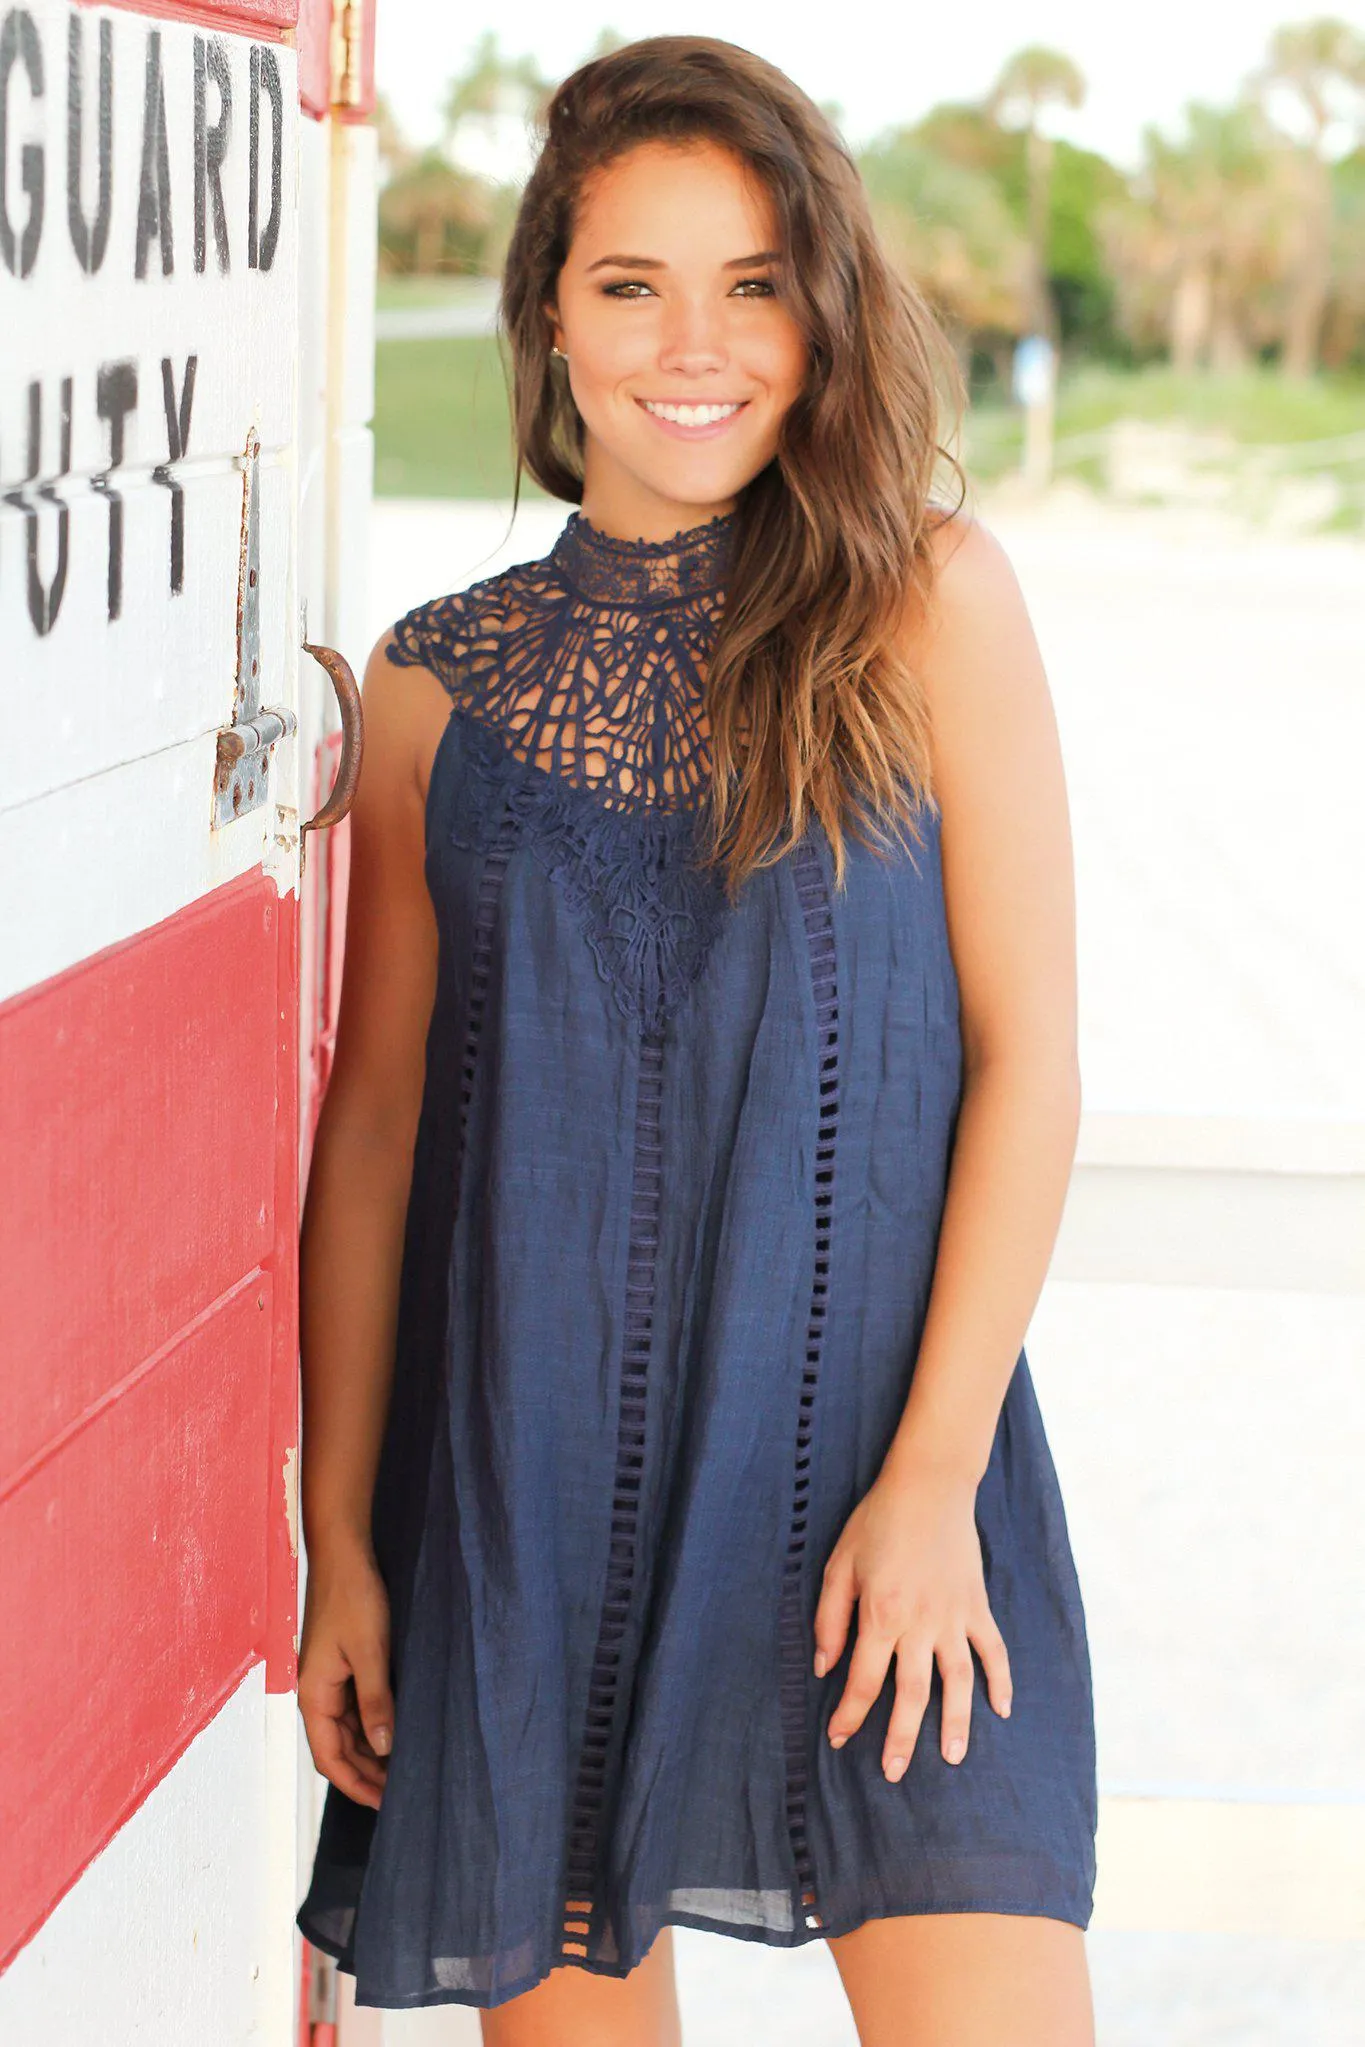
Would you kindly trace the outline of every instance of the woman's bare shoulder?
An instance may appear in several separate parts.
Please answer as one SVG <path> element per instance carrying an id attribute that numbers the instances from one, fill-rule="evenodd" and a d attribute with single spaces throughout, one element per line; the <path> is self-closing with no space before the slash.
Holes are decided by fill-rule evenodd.
<path id="1" fill-rule="evenodd" d="M 957 608 L 983 596 L 999 595 L 1010 586 L 1019 588 L 1009 556 L 1001 541 L 979 517 L 963 509 L 954 511 L 938 508 L 925 524 L 936 595 L 947 609 Z"/>
<path id="2" fill-rule="evenodd" d="M 916 614 L 912 658 L 930 713 L 936 784 L 944 798 L 958 798 L 970 786 L 981 786 L 993 762 L 1006 761 L 1012 773 L 1055 746 L 1053 705 L 1042 656 L 1019 579 L 1002 541 L 977 517 L 958 512 L 937 522 L 928 537 L 933 561 L 928 604 Z"/>
<path id="3" fill-rule="evenodd" d="M 978 517 L 961 511 L 937 518 L 926 530 L 931 568 L 929 602 L 916 613 L 919 664 L 930 684 L 948 674 L 972 677 L 984 690 L 991 687 L 993 672 L 1001 683 L 1008 678 L 999 674 L 1000 656 L 1007 656 L 1006 666 L 1037 661 L 1037 648 L 1022 588 L 1008 553 L 998 537 Z"/>

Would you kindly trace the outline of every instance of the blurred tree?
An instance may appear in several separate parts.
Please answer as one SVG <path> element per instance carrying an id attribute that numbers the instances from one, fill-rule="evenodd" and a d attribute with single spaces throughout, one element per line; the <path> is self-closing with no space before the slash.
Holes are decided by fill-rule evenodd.
<path id="1" fill-rule="evenodd" d="M 450 142 L 466 119 L 489 120 L 509 110 L 535 112 L 550 89 L 534 58 L 527 53 L 517 58 L 502 52 L 496 30 L 486 30 L 478 37 L 465 69 L 450 80 L 443 108 L 444 140 Z"/>
<path id="2" fill-rule="evenodd" d="M 1044 260 L 1048 289 L 1056 308 L 1059 344 L 1078 353 L 1123 358 L 1127 342 L 1116 324 L 1114 282 L 1094 226 L 1099 207 L 1122 196 L 1128 188 L 1123 174 L 1103 157 L 1060 140 L 1054 143 Z M 1026 135 L 1003 128 L 982 104 L 941 103 L 900 135 L 943 161 L 994 184 L 1022 236 L 1026 234 L 1030 215 Z M 998 374 L 1008 378 L 1008 351 L 1002 353 L 999 342 L 981 334 L 975 344 L 996 361 Z M 1011 339 L 1024 330 L 1029 306 L 1026 301 L 1008 328 Z"/>
<path id="3" fill-rule="evenodd" d="M 915 129 L 888 132 L 861 153 L 858 160 L 880 237 L 892 262 L 919 286 L 941 314 L 961 354 L 972 338 L 1018 334 L 1027 310 L 1030 253 L 993 177 L 934 150 Z"/>
<path id="4" fill-rule="evenodd" d="M 1300 182 L 1292 156 L 1276 136 L 1259 104 L 1247 99 L 1227 109 L 1191 102 L 1184 111 L 1185 135 L 1172 141 L 1150 125 L 1143 132 L 1144 163 L 1129 197 L 1101 207 L 1096 224 L 1116 279 L 1121 317 L 1137 345 L 1165 342 L 1175 369 L 1188 373 L 1201 365 L 1228 372 L 1250 363 L 1259 343 L 1273 338 L 1283 301 L 1284 279 L 1291 259 Z"/>
<path id="5" fill-rule="evenodd" d="M 610 54 L 615 50 L 624 47 L 628 39 L 611 27 L 604 27 L 599 32 L 588 54 L 587 61 Z"/>
<path id="6" fill-rule="evenodd" d="M 1031 259 L 1029 286 L 1032 329 L 1058 341 L 1058 321 L 1048 285 L 1047 252 L 1049 235 L 1050 197 L 1054 144 L 1039 120 L 1044 108 L 1059 105 L 1075 108 L 1084 103 L 1085 79 L 1070 58 L 1044 46 L 1028 46 L 1008 58 L 984 104 L 985 113 L 1005 128 L 1021 124 L 1025 138 L 1028 192 L 1028 240 Z"/>
<path id="7" fill-rule="evenodd" d="M 379 161 L 379 180 L 381 184 L 408 167 L 414 159 L 416 153 L 405 139 L 385 95 L 377 93 L 372 120 L 377 136 L 377 150 Z"/>
<path id="8" fill-rule="evenodd" d="M 520 176 L 528 166 L 531 131 L 542 117 L 554 88 L 531 55 L 512 56 L 501 51 L 496 31 L 487 30 L 477 39 L 465 68 L 449 81 L 443 108 L 442 144 L 469 169 L 485 173 L 493 183 Z"/>
<path id="9" fill-rule="evenodd" d="M 1022 180 L 1011 190 L 1012 166 L 1022 160 L 1018 137 L 1005 130 L 981 103 L 940 103 L 910 127 L 899 132 L 911 136 L 934 154 L 967 169 L 987 174 L 999 184 L 1012 206 L 1025 189 Z M 1026 223 L 1026 209 L 1022 204 L 1016 207 L 1021 224 Z"/>
<path id="10" fill-rule="evenodd" d="M 1323 368 L 1338 371 L 1353 367 L 1365 370 L 1365 148 L 1358 148 L 1332 166 L 1333 222 L 1332 264 L 1333 282 L 1322 335 L 1321 358 Z"/>
<path id="11" fill-rule="evenodd" d="M 1329 133 L 1344 118 L 1358 140 L 1365 131 L 1365 36 L 1340 19 L 1324 17 L 1283 27 L 1274 34 L 1266 60 L 1250 83 L 1271 104 L 1278 89 L 1292 96 L 1307 127 L 1307 141 L 1300 146 L 1302 168 L 1298 252 L 1291 279 L 1282 360 L 1285 374 L 1302 379 L 1317 369 L 1324 318 L 1333 286 L 1333 184 L 1328 147 Z"/>
<path id="12" fill-rule="evenodd" d="M 379 194 L 378 209 L 380 266 L 389 273 L 469 273 L 484 268 L 484 249 L 492 217 L 493 189 L 483 180 L 451 164 L 438 150 L 427 150 L 394 176 Z"/>
<path id="13" fill-rule="evenodd" d="M 1051 178 L 1046 267 L 1049 289 L 1056 308 L 1058 341 L 1062 349 L 1095 357 L 1125 357 L 1126 345 L 1117 326 L 1114 280 L 1095 225 L 1102 206 L 1121 200 L 1128 191 L 1127 179 L 1107 158 L 1060 140 L 1055 143 Z"/>

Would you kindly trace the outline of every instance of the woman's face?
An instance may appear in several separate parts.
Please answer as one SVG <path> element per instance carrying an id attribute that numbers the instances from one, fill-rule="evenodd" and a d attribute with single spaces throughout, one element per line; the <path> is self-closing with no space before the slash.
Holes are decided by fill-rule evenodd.
<path id="1" fill-rule="evenodd" d="M 586 184 L 551 315 L 554 341 L 565 353 L 572 395 L 585 426 L 583 510 L 593 522 L 623 538 L 659 539 L 732 509 L 741 489 L 773 459 L 781 420 L 806 381 L 807 345 L 775 281 L 779 235 L 772 203 L 760 179 L 727 149 L 700 141 L 684 144 L 640 143 L 604 167 Z"/>

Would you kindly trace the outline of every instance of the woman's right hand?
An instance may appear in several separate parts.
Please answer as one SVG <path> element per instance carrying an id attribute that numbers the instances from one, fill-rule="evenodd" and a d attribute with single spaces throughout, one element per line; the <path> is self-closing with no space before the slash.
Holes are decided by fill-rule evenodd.
<path id="1" fill-rule="evenodd" d="M 298 1701 L 313 1759 L 317 1770 L 350 1799 L 378 1809 L 384 1787 L 395 1716 L 389 1681 L 389 1604 L 386 1589 L 373 1556 L 357 1545 L 309 1564 L 299 1662 Z"/>

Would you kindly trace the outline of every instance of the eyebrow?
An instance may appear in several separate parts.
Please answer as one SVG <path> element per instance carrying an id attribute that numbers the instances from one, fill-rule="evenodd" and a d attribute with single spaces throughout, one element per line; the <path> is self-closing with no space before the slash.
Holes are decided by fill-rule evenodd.
<path id="1" fill-rule="evenodd" d="M 627 254 L 615 254 L 602 257 L 587 267 L 588 274 L 604 267 L 616 267 L 647 270 L 659 270 L 668 267 L 662 260 Z M 767 250 L 732 260 L 721 266 L 726 270 L 736 270 L 774 263 L 780 260 L 780 251 Z"/>

